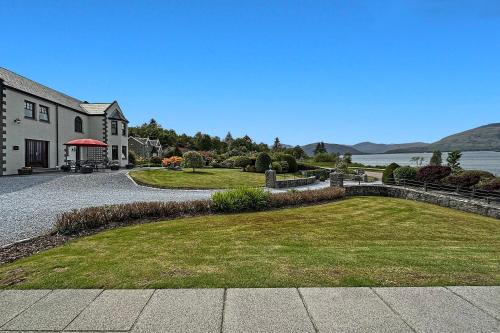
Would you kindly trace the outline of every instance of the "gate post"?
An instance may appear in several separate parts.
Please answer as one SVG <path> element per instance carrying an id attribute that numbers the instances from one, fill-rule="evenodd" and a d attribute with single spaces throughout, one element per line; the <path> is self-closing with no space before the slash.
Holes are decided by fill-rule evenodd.
<path id="1" fill-rule="evenodd" d="M 265 186 L 269 188 L 276 188 L 276 171 L 274 170 L 266 170 L 265 173 Z"/>
<path id="2" fill-rule="evenodd" d="M 335 172 L 334 172 L 330 174 L 330 187 L 344 187 L 343 180 L 344 182 L 344 177 L 343 173 Z"/>

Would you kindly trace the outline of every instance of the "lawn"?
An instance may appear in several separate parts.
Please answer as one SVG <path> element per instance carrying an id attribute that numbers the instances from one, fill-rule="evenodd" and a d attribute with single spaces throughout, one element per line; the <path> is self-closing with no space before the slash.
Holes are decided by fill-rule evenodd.
<path id="1" fill-rule="evenodd" d="M 498 220 L 422 203 L 398 199 L 374 197 L 358 197 L 328 204 L 272 211 L 231 215 L 218 215 L 174 220 L 133 226 L 102 232 L 0 267 L 0 288 L 156 288 L 343 286 L 415 286 L 438 285 L 500 285 L 500 230 Z"/>
<path id="2" fill-rule="evenodd" d="M 265 177 L 263 173 L 259 173 L 243 172 L 238 169 L 205 168 L 197 170 L 193 173 L 191 169 L 182 171 L 175 171 L 164 169 L 158 169 L 138 171 L 134 171 L 130 172 L 130 176 L 138 183 L 162 188 L 211 189 L 215 189 L 232 188 L 240 186 L 261 187 L 265 186 Z M 278 175 L 277 178 L 282 179 L 285 175 Z M 287 175 L 289 178 L 294 175 Z"/>

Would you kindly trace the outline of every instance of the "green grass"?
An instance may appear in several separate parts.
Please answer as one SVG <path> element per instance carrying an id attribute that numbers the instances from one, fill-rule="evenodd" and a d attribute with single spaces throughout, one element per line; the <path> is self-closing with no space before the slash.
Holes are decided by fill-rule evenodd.
<path id="1" fill-rule="evenodd" d="M 359 197 L 328 204 L 266 212 L 187 218 L 133 226 L 102 232 L 0 267 L 0 287 L 9 288 L 156 288 L 255 287 L 334 286 L 414 286 L 437 285 L 500 285 L 500 230 L 498 220 L 422 203 L 391 198 Z"/>
<path id="2" fill-rule="evenodd" d="M 262 187 L 265 185 L 265 177 L 263 173 L 257 173 L 243 172 L 238 169 L 206 168 L 198 169 L 193 173 L 191 169 L 182 171 L 175 171 L 164 169 L 160 169 L 137 171 L 130 172 L 130 176 L 137 182 L 143 184 L 163 188 L 208 189 L 214 189 L 233 188 L 241 186 Z M 290 178 L 293 175 L 278 175 L 278 180 L 286 177 Z"/>

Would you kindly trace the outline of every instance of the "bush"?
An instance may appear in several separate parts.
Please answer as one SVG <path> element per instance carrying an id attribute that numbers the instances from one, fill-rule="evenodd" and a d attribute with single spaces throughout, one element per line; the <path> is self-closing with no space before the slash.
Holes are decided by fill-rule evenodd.
<path id="1" fill-rule="evenodd" d="M 256 170 L 256 169 L 254 165 L 248 165 L 247 167 L 246 165 L 245 171 L 248 172 L 254 172 L 255 174 Z"/>
<path id="2" fill-rule="evenodd" d="M 308 164 L 299 162 L 298 165 L 298 169 L 299 171 L 306 170 L 314 170 L 318 169 L 318 167 L 313 165 Z"/>
<path id="3" fill-rule="evenodd" d="M 262 152 L 257 155 L 255 166 L 258 173 L 259 172 L 263 172 L 269 169 L 269 165 L 270 166 L 272 162 L 271 158 L 268 153 Z"/>
<path id="4" fill-rule="evenodd" d="M 95 207 L 83 208 L 58 215 L 55 227 L 55 231 L 61 234 L 72 235 L 87 231 L 131 224 L 135 221 L 184 217 L 210 214 L 216 212 L 234 212 L 246 210 L 258 210 L 318 203 L 341 199 L 345 193 L 344 189 L 328 187 L 320 190 L 296 191 L 290 191 L 283 193 L 270 194 L 262 189 L 241 188 L 224 192 L 218 192 L 213 195 L 212 200 L 204 200 L 181 202 L 142 202 Z"/>
<path id="5" fill-rule="evenodd" d="M 478 187 L 479 189 L 489 191 L 500 191 L 500 177 L 496 177 L 496 178 L 489 179 L 481 181 L 481 182 Z"/>
<path id="6" fill-rule="evenodd" d="M 296 160 L 294 156 L 287 154 L 281 154 L 279 157 L 280 161 L 283 161 L 287 163 L 288 165 L 287 172 L 289 172 L 294 173 L 298 171 L 298 165 Z M 283 164 L 282 167 L 283 169 Z"/>
<path id="7" fill-rule="evenodd" d="M 128 155 L 128 162 L 131 164 L 136 164 L 137 156 L 136 154 L 133 150 L 129 150 Z"/>
<path id="8" fill-rule="evenodd" d="M 282 173 L 282 167 L 280 163 L 278 162 L 272 162 L 271 169 L 277 171 L 275 172 L 279 174 Z"/>
<path id="9" fill-rule="evenodd" d="M 243 168 L 251 164 L 252 162 L 250 158 L 246 156 L 238 156 L 230 158 L 235 162 L 233 163 L 234 167 L 236 167 Z"/>
<path id="10" fill-rule="evenodd" d="M 259 188 L 240 187 L 238 188 L 222 192 L 217 192 L 212 195 L 213 206 L 216 211 L 223 212 L 236 212 L 254 210 L 260 210 L 266 208 L 270 193 Z"/>
<path id="11" fill-rule="evenodd" d="M 271 195 L 269 199 L 269 206 L 272 208 L 278 208 L 282 207 L 302 205 L 307 204 L 319 203 L 328 201 L 337 200 L 343 198 L 345 194 L 344 188 L 329 187 L 318 190 L 296 191 L 289 191 L 281 193 L 276 193 Z"/>
<path id="12" fill-rule="evenodd" d="M 161 164 L 162 162 L 162 161 L 161 157 L 157 156 L 154 156 L 150 158 L 150 162 L 153 164 Z"/>
<path id="13" fill-rule="evenodd" d="M 393 180 L 394 178 L 394 173 L 393 175 L 394 170 L 400 167 L 397 163 L 390 163 L 385 169 L 383 173 L 382 180 L 383 183 L 385 184 Z"/>
<path id="14" fill-rule="evenodd" d="M 195 151 L 189 151 L 183 154 L 183 158 L 182 165 L 183 167 L 192 168 L 193 172 L 195 171 L 195 168 L 200 168 L 204 166 L 205 162 L 201 154 Z"/>
<path id="15" fill-rule="evenodd" d="M 450 175 L 443 179 L 443 183 L 455 186 L 459 188 L 469 188 L 479 183 L 480 179 L 480 176 L 475 174 L 470 174 L 462 173 L 458 175 Z"/>
<path id="16" fill-rule="evenodd" d="M 444 178 L 451 174 L 451 168 L 447 166 L 439 166 L 430 165 L 420 168 L 417 172 L 417 180 L 422 182 L 426 182 L 435 183 L 440 182 Z"/>
<path id="17" fill-rule="evenodd" d="M 314 156 L 314 161 L 317 162 L 335 162 L 338 160 L 338 156 L 337 155 L 332 153 L 332 154 L 324 152 L 320 152 Z"/>
<path id="18" fill-rule="evenodd" d="M 402 180 L 415 180 L 416 178 L 417 172 L 416 168 L 408 166 L 405 166 L 397 168 L 393 171 L 393 175 L 396 182 L 400 182 Z"/>
<path id="19" fill-rule="evenodd" d="M 174 155 L 168 158 L 164 158 L 162 161 L 162 165 L 166 168 L 174 168 L 179 166 L 182 164 L 183 158 Z"/>

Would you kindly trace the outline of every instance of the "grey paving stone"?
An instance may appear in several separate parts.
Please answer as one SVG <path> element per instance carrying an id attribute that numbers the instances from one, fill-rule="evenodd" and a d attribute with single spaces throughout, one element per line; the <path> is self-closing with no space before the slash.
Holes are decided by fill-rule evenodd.
<path id="1" fill-rule="evenodd" d="M 101 290 L 87 290 L 55 290 L 39 301 L 1 328 L 5 330 L 21 330 L 25 331 L 34 330 L 62 330 L 89 304 L 98 296 Z"/>
<path id="2" fill-rule="evenodd" d="M 223 329 L 224 332 L 314 332 L 314 328 L 300 297 L 296 289 L 228 289 L 226 298 Z"/>
<path id="3" fill-rule="evenodd" d="M 455 287 L 446 287 L 455 293 L 466 299 L 475 305 L 496 318 L 496 319 L 500 320 L 500 286 L 466 286 L 468 287 L 460 286 Z"/>
<path id="4" fill-rule="evenodd" d="M 20 313 L 32 305 L 50 292 L 50 290 L 5 290 L 0 293 L 0 327 L 1 327 Z"/>
<path id="5" fill-rule="evenodd" d="M 442 287 L 428 287 L 424 288 L 414 287 L 406 288 L 373 288 L 393 309 L 401 315 L 406 322 L 418 332 L 500 332 L 500 322 L 490 316 L 446 289 Z"/>
<path id="6" fill-rule="evenodd" d="M 130 330 L 139 315 L 155 290 L 106 290 L 101 294 L 76 318 L 71 323 L 65 330 L 78 330 L 87 331 L 91 330 L 100 331 L 123 331 Z"/>
<path id="7" fill-rule="evenodd" d="M 222 319 L 223 295 L 225 290 L 221 289 L 175 289 L 173 290 L 156 290 L 134 326 L 131 332 L 179 332 L 220 332 L 220 327 Z"/>
<path id="8" fill-rule="evenodd" d="M 411 332 L 411 330 L 398 315 L 393 312 L 373 291 L 368 288 L 299 288 L 306 305 L 313 320 L 320 332 Z"/>

